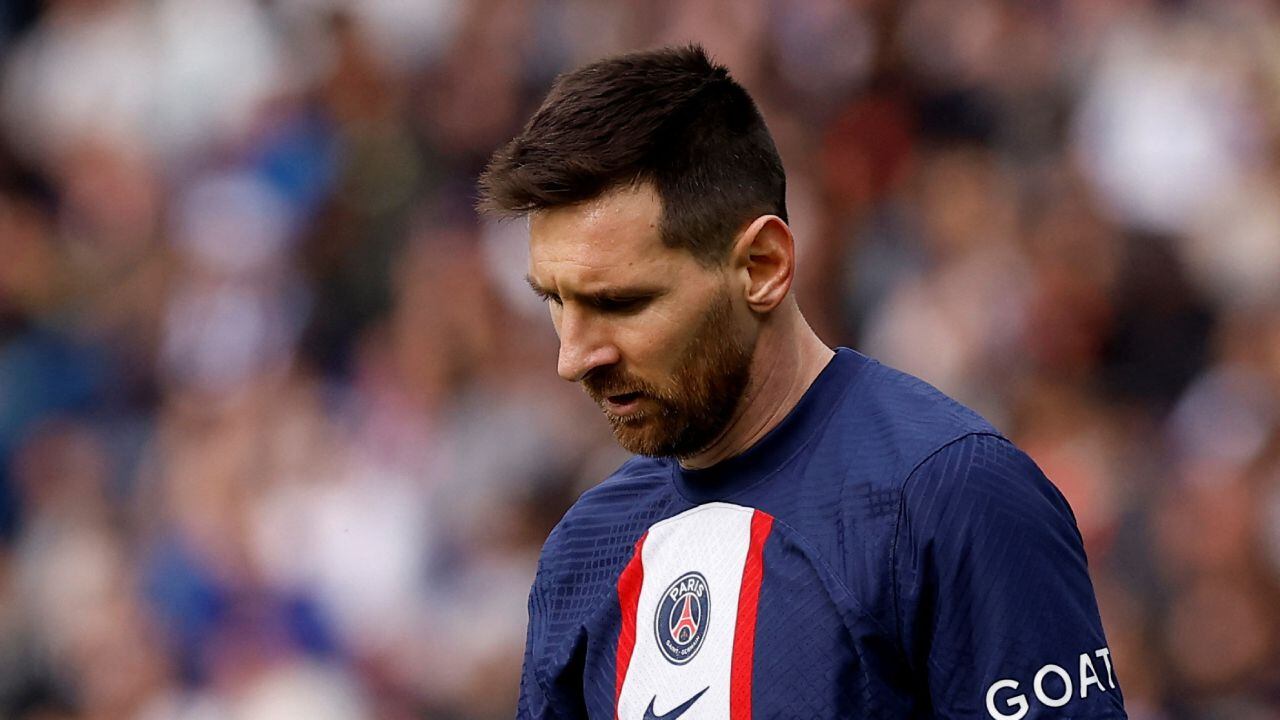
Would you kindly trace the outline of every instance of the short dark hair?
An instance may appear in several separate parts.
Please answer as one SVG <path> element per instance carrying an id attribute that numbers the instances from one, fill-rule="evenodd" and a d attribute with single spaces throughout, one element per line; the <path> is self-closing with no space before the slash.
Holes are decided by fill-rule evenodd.
<path id="1" fill-rule="evenodd" d="M 786 220 L 784 171 L 775 144 L 753 100 L 722 65 L 714 64 L 700 46 L 690 45 L 617 55 L 587 65 L 557 78 L 544 102 L 516 138 L 495 152 L 479 181 L 481 212 L 509 217 L 584 202 L 621 187 L 650 183 L 662 202 L 660 232 L 665 245 L 685 248 L 706 265 L 722 262 L 740 226 L 761 215 L 774 214 Z"/>

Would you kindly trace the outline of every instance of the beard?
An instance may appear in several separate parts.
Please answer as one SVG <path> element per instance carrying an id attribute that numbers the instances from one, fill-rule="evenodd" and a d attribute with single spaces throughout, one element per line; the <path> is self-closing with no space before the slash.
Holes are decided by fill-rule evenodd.
<path id="1" fill-rule="evenodd" d="M 702 451 L 721 435 L 734 415 L 749 380 L 754 344 L 743 339 L 735 328 L 731 299 L 726 288 L 719 293 L 680 359 L 666 387 L 659 387 L 629 374 L 620 366 L 603 367 L 583 380 L 583 387 L 602 409 L 610 423 L 617 442 L 627 451 L 638 455 L 687 457 Z M 639 393 L 641 407 L 625 417 L 610 413 L 603 401 L 612 395 Z"/>

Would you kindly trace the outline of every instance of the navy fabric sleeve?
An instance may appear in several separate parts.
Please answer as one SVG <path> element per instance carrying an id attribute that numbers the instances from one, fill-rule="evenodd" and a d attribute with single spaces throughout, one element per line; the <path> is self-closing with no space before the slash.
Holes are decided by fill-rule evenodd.
<path id="1" fill-rule="evenodd" d="M 536 657 L 537 650 L 545 643 L 546 633 L 545 597 L 542 587 L 542 568 L 531 589 L 528 606 L 529 622 L 521 676 L 517 716 L 518 720 L 549 720 L 555 717 L 537 674 L 538 672 Z"/>
<path id="2" fill-rule="evenodd" d="M 893 553 L 899 633 L 905 653 L 937 718 L 990 718 L 1001 720 L 1044 718 L 1126 718 L 1088 572 L 1082 540 L 1067 502 L 1031 459 L 1002 437 L 976 433 L 950 443 L 919 465 L 906 482 Z"/>

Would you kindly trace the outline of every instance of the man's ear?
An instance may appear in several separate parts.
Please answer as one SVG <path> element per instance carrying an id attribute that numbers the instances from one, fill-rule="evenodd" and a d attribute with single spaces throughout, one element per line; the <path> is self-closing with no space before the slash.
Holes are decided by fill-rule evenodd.
<path id="1" fill-rule="evenodd" d="M 755 219 L 736 240 L 731 251 L 731 261 L 734 272 L 741 280 L 745 298 L 754 312 L 763 313 L 770 312 L 781 303 L 790 289 L 794 276 L 795 259 L 794 238 L 787 224 L 776 215 L 764 215 Z"/>

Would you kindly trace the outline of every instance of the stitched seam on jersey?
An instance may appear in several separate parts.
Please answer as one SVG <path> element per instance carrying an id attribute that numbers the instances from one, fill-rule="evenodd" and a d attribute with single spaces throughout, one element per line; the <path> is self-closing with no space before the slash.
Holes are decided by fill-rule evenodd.
<path id="1" fill-rule="evenodd" d="M 540 664 L 537 659 L 531 652 L 530 659 L 533 665 L 530 669 L 534 682 L 538 685 L 546 702 L 547 707 L 559 718 L 565 715 L 557 705 L 557 698 L 549 691 L 549 687 L 544 680 L 542 676 Z M 539 563 L 538 575 L 540 575 L 542 563 L 540 558 Z M 539 577 L 535 576 L 535 588 L 536 588 Z"/>
<path id="2" fill-rule="evenodd" d="M 1007 438 L 997 432 L 987 431 L 972 431 L 947 441 L 918 461 L 907 474 L 901 486 L 899 502 L 899 509 L 890 546 L 891 595 L 893 600 L 893 610 L 895 630 L 895 641 L 902 656 L 907 665 L 912 666 L 912 657 L 903 643 L 902 632 L 898 576 L 898 547 L 902 522 L 906 514 L 907 487 L 917 475 L 918 471 L 928 462 L 953 445 L 972 437 L 992 437 L 1009 442 Z"/>
<path id="3" fill-rule="evenodd" d="M 778 464 L 776 468 L 755 481 L 722 498 L 726 502 L 756 488 L 771 479 L 785 468 L 820 435 L 819 428 L 815 428 L 794 451 Z M 827 423 L 839 408 L 847 396 L 861 389 L 864 384 L 863 380 L 873 364 L 880 365 L 873 359 L 868 359 L 867 363 L 862 366 L 852 380 L 832 403 L 826 414 L 814 425 L 824 429 Z M 676 479 L 679 468 L 679 462 L 672 462 L 669 480 L 677 495 L 689 502 L 697 504 L 704 502 L 684 495 Z"/>
<path id="4" fill-rule="evenodd" d="M 883 632 L 888 632 L 887 628 L 880 624 L 856 595 L 833 569 L 824 556 L 804 533 L 787 523 L 774 517 L 774 524 L 784 526 L 791 534 L 809 553 L 816 564 L 831 580 L 856 605 L 859 617 L 864 617 Z M 852 633 L 854 629 L 846 626 L 846 630 Z M 840 621 L 844 623 L 843 613 Z M 835 599 L 831 598 L 834 604 Z"/>
<path id="5" fill-rule="evenodd" d="M 556 717 L 561 717 L 565 715 L 558 706 L 558 698 L 550 692 L 547 684 L 545 683 L 538 666 L 536 662 L 532 672 L 534 680 L 539 687 L 546 701 L 547 707 L 554 713 Z"/>

